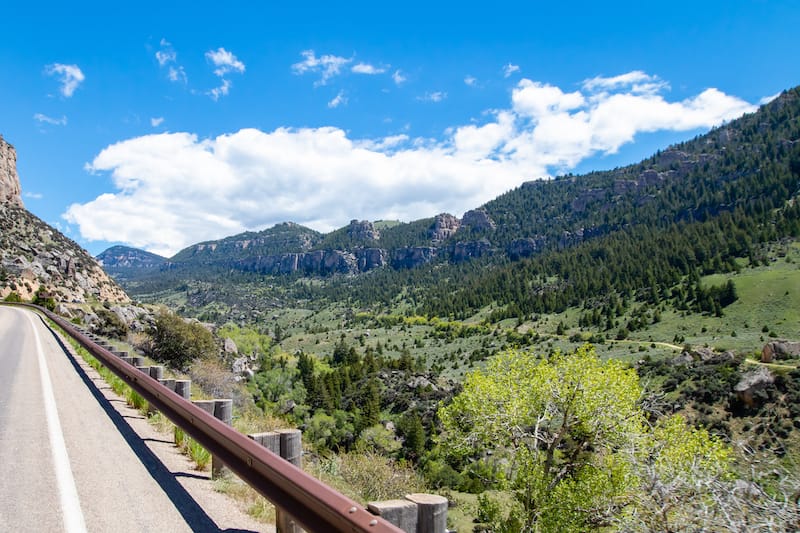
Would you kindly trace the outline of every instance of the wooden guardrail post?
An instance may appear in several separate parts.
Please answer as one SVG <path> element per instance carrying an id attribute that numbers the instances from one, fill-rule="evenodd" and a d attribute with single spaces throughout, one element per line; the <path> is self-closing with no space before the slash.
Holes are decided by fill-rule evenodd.
<path id="1" fill-rule="evenodd" d="M 176 394 L 182 397 L 188 401 L 191 397 L 191 380 L 175 380 L 174 386 Z"/>
<path id="2" fill-rule="evenodd" d="M 214 417 L 220 420 L 229 426 L 232 425 L 232 399 L 215 399 L 213 413 Z M 229 472 L 222 461 L 216 456 L 216 455 L 212 455 L 212 478 L 217 478 L 222 476 Z"/>
<path id="3" fill-rule="evenodd" d="M 298 429 L 281 429 L 277 431 L 279 438 L 279 448 L 281 457 L 299 468 L 302 466 L 302 432 Z M 301 533 L 303 530 L 298 526 L 293 518 L 285 511 L 276 507 L 276 528 L 278 533 Z"/>
<path id="4" fill-rule="evenodd" d="M 192 403 L 212 415 L 226 424 L 231 426 L 232 420 L 232 399 L 215 399 L 213 400 L 195 400 Z M 226 471 L 224 464 L 217 456 L 212 454 L 212 478 L 217 478 L 223 475 Z"/>
<path id="5" fill-rule="evenodd" d="M 162 366 L 151 366 L 149 370 L 149 376 L 159 381 L 163 379 L 164 371 L 164 367 Z"/>
<path id="6" fill-rule="evenodd" d="M 390 500 L 378 502 L 369 502 L 367 505 L 368 510 L 373 514 L 380 516 L 389 522 L 395 525 L 407 533 L 416 533 L 418 524 L 418 508 L 416 504 L 408 500 Z"/>
<path id="7" fill-rule="evenodd" d="M 447 530 L 447 517 L 448 501 L 445 497 L 431 494 L 413 493 L 405 496 L 406 499 L 416 504 L 418 509 L 418 514 L 417 533 L 445 533 Z"/>

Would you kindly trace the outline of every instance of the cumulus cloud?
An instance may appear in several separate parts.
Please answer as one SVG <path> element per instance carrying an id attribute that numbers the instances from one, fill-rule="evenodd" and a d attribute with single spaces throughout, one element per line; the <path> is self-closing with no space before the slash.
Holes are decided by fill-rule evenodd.
<path id="1" fill-rule="evenodd" d="M 47 66 L 45 69 L 46 74 L 57 78 L 61 84 L 60 91 L 65 98 L 70 98 L 81 83 L 85 80 L 85 76 L 78 65 L 72 64 L 69 65 L 65 64 L 55 63 Z"/>
<path id="2" fill-rule="evenodd" d="M 23 192 L 23 197 L 30 199 L 38 200 L 43 198 L 44 197 L 42 193 L 32 192 Z"/>
<path id="3" fill-rule="evenodd" d="M 245 129 L 211 138 L 201 138 L 186 132 L 156 134 L 126 140 L 103 149 L 87 167 L 93 173 L 110 174 L 114 189 L 89 202 L 71 205 L 63 217 L 79 228 L 83 239 L 120 241 L 168 256 L 192 243 L 265 227 L 291 220 L 325 232 L 344 225 L 353 218 L 413 220 L 442 212 L 463 213 L 526 181 L 566 171 L 592 155 L 614 152 L 641 132 L 684 131 L 714 126 L 753 110 L 755 106 L 712 87 L 680 101 L 668 101 L 661 92 L 635 90 L 634 84 L 653 83 L 636 74 L 624 81 L 584 83 L 578 91 L 570 91 L 539 81 L 524 79 L 515 85 L 507 108 L 487 112 L 482 122 L 450 128 L 438 139 L 413 138 L 405 135 L 357 140 L 340 128 L 279 128 L 272 131 Z"/>
<path id="4" fill-rule="evenodd" d="M 509 77 L 513 74 L 520 71 L 520 67 L 517 65 L 513 64 L 509 62 L 509 63 L 504 66 L 503 69 L 503 73 L 505 78 Z"/>
<path id="5" fill-rule="evenodd" d="M 343 67 L 351 62 L 353 59 L 332 55 L 324 55 L 317 57 L 314 50 L 306 50 L 301 52 L 301 56 L 305 59 L 292 65 L 292 72 L 296 75 L 302 75 L 306 73 L 319 73 L 321 77 L 314 85 L 326 85 L 331 78 L 340 74 Z"/>
<path id="6" fill-rule="evenodd" d="M 468 86 L 474 87 L 477 83 L 477 79 L 471 75 L 467 75 L 464 79 L 464 83 Z"/>
<path id="7" fill-rule="evenodd" d="M 351 69 L 352 72 L 358 74 L 370 75 L 374 75 L 381 74 L 386 72 L 386 67 L 377 67 L 373 65 L 366 63 L 361 62 L 354 65 Z"/>
<path id="8" fill-rule="evenodd" d="M 152 127 L 157 127 L 161 125 L 164 121 L 164 117 L 151 117 L 150 122 Z"/>
<path id="9" fill-rule="evenodd" d="M 340 91 L 333 99 L 328 102 L 327 106 L 330 108 L 336 108 L 347 103 L 347 98 L 345 95 L 344 91 Z"/>
<path id="10" fill-rule="evenodd" d="M 56 118 L 50 117 L 41 113 L 36 113 L 33 117 L 37 122 L 42 123 L 53 125 L 63 126 L 67 124 L 67 117 L 62 115 L 62 118 Z"/>

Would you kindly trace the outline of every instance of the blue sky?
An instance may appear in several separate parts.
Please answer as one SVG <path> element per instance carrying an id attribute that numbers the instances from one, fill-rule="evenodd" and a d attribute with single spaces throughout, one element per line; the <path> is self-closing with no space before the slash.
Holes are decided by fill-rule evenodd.
<path id="1" fill-rule="evenodd" d="M 118 242 L 169 255 L 192 243 L 291 220 L 326 232 L 353 219 L 416 219 L 447 211 L 457 216 L 530 179 L 625 165 L 748 111 L 784 89 L 800 84 L 800 65 L 796 57 L 800 7 L 796 1 L 630 2 L 365 3 L 304 3 L 301 7 L 263 2 L 141 2 L 124 10 L 108 2 L 40 3 L 33 8 L 17 2 L 3 8 L 3 44 L 0 50 L 0 133 L 17 148 L 25 206 L 94 253 Z"/>

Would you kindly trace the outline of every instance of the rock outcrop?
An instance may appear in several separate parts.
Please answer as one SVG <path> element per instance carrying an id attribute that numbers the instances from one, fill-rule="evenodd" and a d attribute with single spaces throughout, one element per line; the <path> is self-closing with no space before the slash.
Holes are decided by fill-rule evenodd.
<path id="1" fill-rule="evenodd" d="M 773 341 L 766 344 L 762 350 L 761 361 L 765 363 L 770 363 L 774 360 L 787 359 L 791 359 L 800 357 L 800 342 L 782 341 Z"/>
<path id="2" fill-rule="evenodd" d="M 757 402 L 757 394 L 771 386 L 775 382 L 775 377 L 766 367 L 760 367 L 744 374 L 739 382 L 735 385 L 734 390 L 740 400 L 748 407 L 754 407 Z"/>
<path id="3" fill-rule="evenodd" d="M 486 239 L 482 239 L 477 241 L 457 242 L 453 248 L 452 259 L 455 262 L 460 262 L 481 257 L 492 254 L 494 250 L 490 242 Z"/>
<path id="4" fill-rule="evenodd" d="M 467 227 L 474 231 L 490 231 L 495 229 L 496 225 L 484 208 L 479 208 L 473 210 L 467 211 L 464 215 L 461 221 L 462 227 Z"/>
<path id="5" fill-rule="evenodd" d="M 21 188 L 16 166 L 16 152 L 13 146 L 5 141 L 0 134 L 0 205 L 9 205 L 17 207 L 23 207 L 21 196 Z"/>
<path id="6" fill-rule="evenodd" d="M 21 188 L 16 168 L 16 153 L 13 147 L 0 137 L 0 299 L 4 299 L 14 292 L 22 300 L 32 300 L 39 291 L 45 292 L 58 303 L 82 303 L 92 301 L 115 302 L 129 302 L 128 296 L 102 269 L 95 259 L 74 242 L 23 208 L 20 196 Z"/>
<path id="7" fill-rule="evenodd" d="M 456 233 L 461 226 L 460 220 L 454 216 L 447 213 L 443 213 L 436 216 L 432 225 L 429 230 L 428 234 L 432 243 L 440 243 L 446 240 Z"/>
<path id="8" fill-rule="evenodd" d="M 355 240 L 366 241 L 376 241 L 380 239 L 380 233 L 374 226 L 372 222 L 366 220 L 360 221 L 353 219 L 350 223 L 347 229 L 347 232 L 350 237 Z"/>
<path id="9" fill-rule="evenodd" d="M 393 253 L 391 263 L 393 267 L 397 269 L 401 268 L 406 269 L 414 268 L 418 266 L 429 262 L 437 257 L 438 249 L 434 247 L 414 246 L 396 249 Z"/>

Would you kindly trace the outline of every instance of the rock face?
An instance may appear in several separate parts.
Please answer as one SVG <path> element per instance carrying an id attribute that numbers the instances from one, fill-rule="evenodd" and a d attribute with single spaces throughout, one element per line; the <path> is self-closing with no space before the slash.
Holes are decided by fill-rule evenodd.
<path id="1" fill-rule="evenodd" d="M 354 240 L 369 241 L 376 241 L 380 239 L 380 233 L 374 226 L 372 222 L 364 220 L 365 221 L 351 220 L 347 230 L 349 236 Z"/>
<path id="2" fill-rule="evenodd" d="M 452 215 L 445 213 L 436 216 L 432 225 L 429 231 L 429 237 L 433 243 L 439 243 L 444 241 L 456 233 L 461 226 L 459 219 Z"/>
<path id="3" fill-rule="evenodd" d="M 18 207 L 24 207 L 21 198 L 21 188 L 16 166 L 16 152 L 13 146 L 7 143 L 0 134 L 0 205 L 10 205 Z"/>
<path id="4" fill-rule="evenodd" d="M 768 363 L 778 359 L 788 359 L 800 357 L 800 342 L 780 341 L 773 341 L 768 343 L 763 347 L 761 359 L 763 363 Z"/>
<path id="5" fill-rule="evenodd" d="M 474 231 L 482 231 L 493 230 L 496 228 L 496 224 L 491 218 L 486 210 L 482 208 L 468 211 L 464 214 L 461 222 L 462 226 L 467 227 Z"/>
<path id="6" fill-rule="evenodd" d="M 453 249 L 453 253 L 452 258 L 454 262 L 460 262 L 493 254 L 493 248 L 490 242 L 486 239 L 482 239 L 477 241 L 460 242 L 456 243 Z"/>
<path id="7" fill-rule="evenodd" d="M 414 246 L 416 247 L 405 247 L 394 250 L 391 263 L 394 268 L 410 269 L 431 261 L 437 256 L 438 249 L 433 247 Z"/>
<path id="8" fill-rule="evenodd" d="M 109 278 L 94 258 L 74 242 L 23 208 L 19 195 L 21 188 L 16 169 L 16 151 L 0 137 L 0 299 L 4 299 L 13 292 L 24 300 L 32 300 L 40 290 L 50 294 L 57 303 L 99 301 L 116 303 L 129 302 L 129 298 L 121 288 Z"/>

